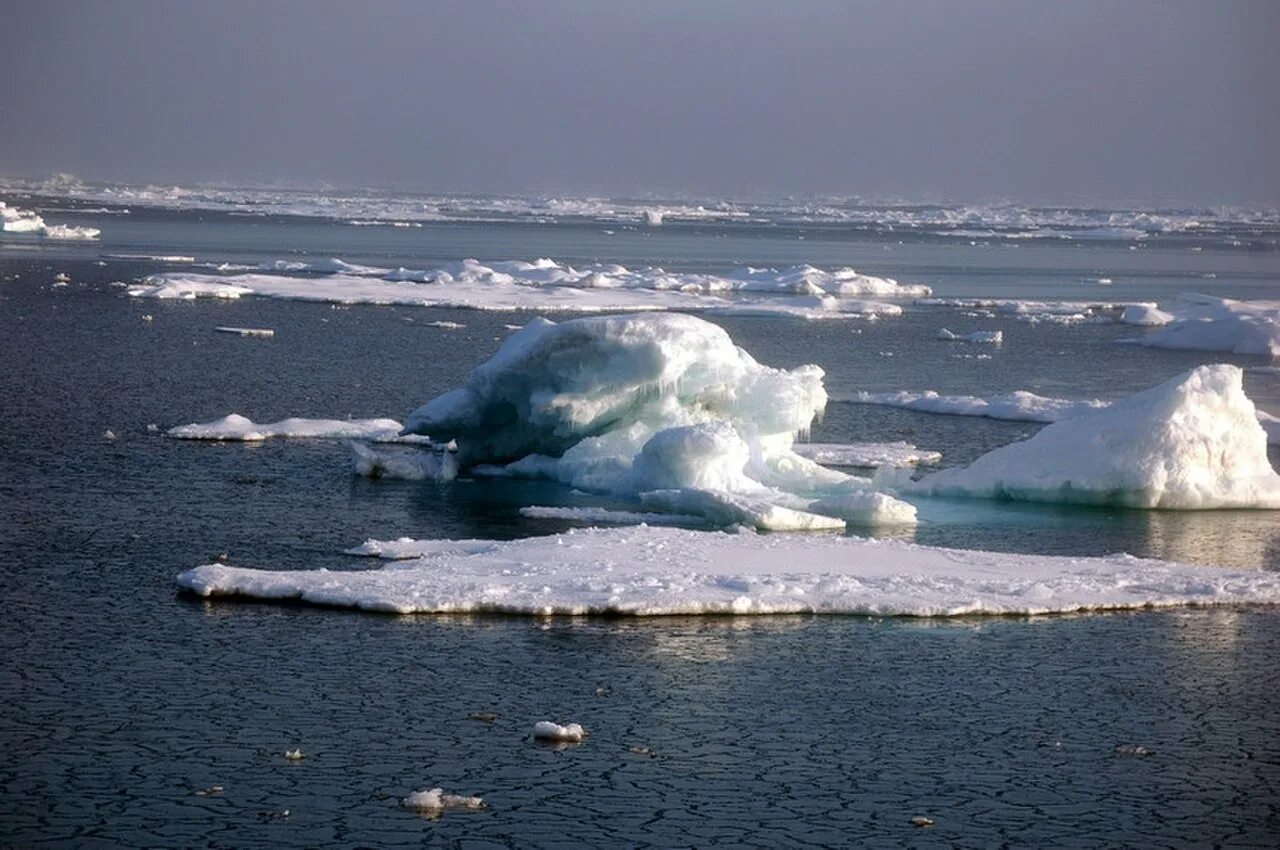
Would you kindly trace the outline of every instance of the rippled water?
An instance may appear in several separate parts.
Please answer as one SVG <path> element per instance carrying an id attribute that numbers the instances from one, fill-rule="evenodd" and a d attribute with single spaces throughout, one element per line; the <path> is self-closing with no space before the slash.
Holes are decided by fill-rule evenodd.
<path id="1" fill-rule="evenodd" d="M 174 573 L 223 553 L 234 563 L 275 567 L 363 567 L 338 552 L 366 537 L 520 536 L 568 527 L 517 515 L 523 504 L 578 504 L 583 498 L 541 482 L 371 482 L 353 477 L 343 443 L 274 441 L 258 446 L 188 444 L 146 431 L 238 411 L 264 422 L 287 415 L 400 417 L 492 352 L 520 316 L 245 300 L 229 304 L 133 302 L 108 284 L 153 270 L 152 264 L 89 261 L 115 244 L 55 252 L 11 249 L 1 271 L 0 313 L 0 697 L 0 844 L 175 845 L 459 844 L 468 846 L 635 845 L 1133 845 L 1274 844 L 1280 832 L 1280 613 L 1272 610 L 1151 612 L 1124 615 L 936 622 L 832 618 L 606 620 L 392 617 L 285 606 L 198 602 L 175 594 Z M 934 389 L 987 394 L 1025 388 L 1060 397 L 1117 397 L 1211 358 L 1259 366 L 1259 361 L 1114 346 L 1129 330 L 1101 324 L 1062 328 L 985 320 L 1008 340 L 991 361 L 963 360 L 932 338 L 939 324 L 969 330 L 954 314 L 918 309 L 890 322 L 809 324 L 745 319 L 723 322 L 737 341 L 767 364 L 821 363 L 834 390 Z M 1246 567 L 1280 568 L 1280 521 L 1263 512 L 1164 513 L 932 502 L 916 540 L 1018 551 L 1145 554 Z M 813 439 L 908 439 L 960 463 L 1038 427 L 833 403 Z M 418 259 L 460 244 L 452 256 L 595 256 L 565 228 L 452 228 L 429 231 Z M 238 257 L 320 237 L 282 224 L 246 244 L 243 237 L 178 218 L 135 231 L 128 244 L 155 254 L 182 245 L 188 231 Z M 1011 289 L 1013 283 L 965 264 L 977 254 L 925 244 L 905 261 L 925 283 Z M 400 797 L 433 786 L 486 798 L 490 808 L 431 820 L 400 809 Z M 708 265 L 738 252 L 677 234 L 649 251 L 650 261 Z M 582 746 L 554 750 L 528 739 L 537 719 L 578 720 L 593 733 Z M 1043 287 L 1082 276 L 1069 247 L 1025 255 Z M 1280 382 L 1270 372 L 1246 372 L 1250 394 L 1280 410 Z M 1242 296 L 1270 286 L 1266 256 L 1234 284 Z M 275 327 L 269 341 L 212 334 L 222 324 Z M 839 256 L 836 243 L 806 248 L 792 240 L 786 250 L 810 259 Z M 357 260 L 362 243 L 327 245 L 333 254 Z M 457 332 L 424 326 L 432 318 L 465 323 Z M 71 273 L 71 287 L 49 288 L 55 271 Z M 1147 757 L 1116 753 L 1117 745 L 1149 748 Z M 1166 254 L 1143 273 L 1153 288 Z M 281 754 L 296 746 L 309 756 L 291 764 Z M 868 255 L 884 246 L 856 243 L 849 252 Z"/>

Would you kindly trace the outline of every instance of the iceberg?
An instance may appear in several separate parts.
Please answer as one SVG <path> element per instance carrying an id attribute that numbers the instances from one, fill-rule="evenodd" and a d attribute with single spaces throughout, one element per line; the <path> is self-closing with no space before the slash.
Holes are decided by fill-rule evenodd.
<path id="1" fill-rule="evenodd" d="M 1172 509 L 1248 508 L 1280 510 L 1280 479 L 1267 459 L 1267 437 L 1253 404 L 1243 391 L 1243 371 L 1237 366 L 1220 364 L 1200 367 L 1099 410 L 1071 417 L 1050 425 L 1032 437 L 984 454 L 966 468 L 947 469 L 926 476 L 910 488 L 914 492 L 931 495 L 1000 498 L 1029 501 Z"/>
<path id="2" fill-rule="evenodd" d="M 361 549 L 394 559 L 378 570 L 263 570 L 208 563 L 178 575 L 179 587 L 203 597 L 236 596 L 404 614 L 420 613 L 494 612 L 533 615 L 858 614 L 932 617 L 1046 613 L 1176 606 L 1280 605 L 1280 574 L 1267 571 L 1237 571 L 1135 558 L 1130 556 L 1076 557 L 980 552 L 930 547 L 899 541 L 811 535 L 744 535 L 638 526 L 606 529 L 582 529 L 569 533 L 507 541 L 395 541 L 385 545 L 372 540 Z"/>
<path id="3" fill-rule="evenodd" d="M 796 435 L 805 433 L 827 402 L 822 369 L 811 365 L 784 371 L 760 365 L 719 327 L 691 315 L 650 313 L 633 315 L 578 318 L 558 324 L 539 318 L 509 336 L 493 358 L 473 370 L 462 387 L 437 397 L 408 415 L 405 434 L 428 435 L 437 442 L 456 441 L 460 470 L 477 467 L 488 473 L 545 476 L 582 490 L 628 498 L 663 512 L 700 515 L 720 525 L 742 524 L 772 529 L 843 529 L 845 520 L 807 510 L 811 502 L 875 489 L 870 481 L 820 466 L 791 450 Z M 877 505 L 896 524 L 914 507 L 889 496 L 864 503 L 859 518 L 868 522 Z"/>
<path id="4" fill-rule="evenodd" d="M 1280 358 L 1280 300 L 1243 301 L 1196 294 L 1184 294 L 1170 310 L 1162 327 L 1141 338 L 1123 341 L 1150 347 L 1230 352 L 1238 354 L 1251 354 Z"/>

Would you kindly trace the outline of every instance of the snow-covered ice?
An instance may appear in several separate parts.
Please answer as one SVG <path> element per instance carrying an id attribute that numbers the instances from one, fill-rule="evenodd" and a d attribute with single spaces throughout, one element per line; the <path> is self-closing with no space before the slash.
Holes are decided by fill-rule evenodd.
<path id="1" fill-rule="evenodd" d="M 552 721 L 539 721 L 534 725 L 533 738 L 540 740 L 567 743 L 581 743 L 588 734 L 583 726 L 577 723 L 559 724 Z"/>
<path id="2" fill-rule="evenodd" d="M 1174 319 L 1173 315 L 1159 309 L 1157 305 L 1143 303 L 1141 304 L 1132 304 L 1125 307 L 1119 319 L 1120 323 L 1142 326 L 1148 326 L 1152 327 L 1165 325 Z"/>
<path id="3" fill-rule="evenodd" d="M 826 403 L 822 369 L 811 365 L 784 371 L 763 366 L 735 345 L 722 328 L 687 314 L 648 314 L 574 319 L 560 324 L 537 319 L 509 337 L 492 359 L 472 370 L 463 386 L 432 400 L 409 415 L 404 431 L 457 442 L 459 468 L 482 467 L 486 472 L 549 477 L 579 489 L 640 500 L 649 509 L 704 516 L 717 524 L 748 524 L 775 530 L 843 527 L 843 521 L 808 511 L 809 502 L 872 490 L 872 482 L 822 467 L 792 451 L 794 436 L 805 432 Z M 863 506 L 882 505 L 895 524 L 913 508 L 887 496 Z"/>
<path id="4" fill-rule="evenodd" d="M 1052 422 L 1108 407 L 1108 402 L 1097 399 L 1073 400 L 1045 397 L 1024 390 L 985 398 L 967 395 L 941 395 L 934 390 L 920 391 L 873 392 L 861 391 L 850 394 L 837 394 L 832 397 L 833 401 L 896 407 L 922 412 L 951 415 L 974 416 L 1013 421 Z"/>
<path id="5" fill-rule="evenodd" d="M 165 433 L 170 437 L 190 440 L 259 441 L 274 437 L 397 440 L 402 424 L 392 419 L 345 420 L 290 418 L 272 423 L 259 424 L 242 415 L 230 414 L 208 422 L 187 424 L 171 428 Z"/>
<path id="6" fill-rule="evenodd" d="M 179 585 L 202 596 L 237 595 L 397 613 L 503 612 L 535 615 L 613 613 L 627 615 L 817 613 L 930 616 L 1021 614 L 1196 605 L 1280 604 L 1280 574 L 1267 571 L 1236 571 L 1140 559 L 1125 555 L 1094 558 L 981 552 L 928 547 L 905 542 L 824 535 L 744 535 L 639 526 L 574 532 L 512 541 L 401 541 L 365 544 L 366 551 L 391 549 L 414 559 L 393 561 L 380 569 L 276 571 L 208 564 L 180 574 Z"/>
<path id="7" fill-rule="evenodd" d="M 448 481 L 455 479 L 459 473 L 456 453 L 442 446 L 412 449 L 400 448 L 378 448 L 353 441 L 354 467 L 356 473 L 365 477 L 407 480 L 425 480 Z M 388 438 L 379 440 L 385 442 L 394 441 Z"/>
<path id="8" fill-rule="evenodd" d="M 50 225 L 39 215 L 32 211 L 9 205 L 0 200 L 0 230 L 12 233 L 27 233 L 48 239 L 78 241 L 90 241 L 98 239 L 101 233 L 100 229 L 59 224 Z"/>
<path id="9" fill-rule="evenodd" d="M 1204 295 L 1185 294 L 1163 314 L 1170 318 L 1158 329 L 1142 337 L 1126 341 L 1150 347 L 1232 352 L 1238 354 L 1254 354 L 1280 358 L 1280 300 L 1241 301 Z"/>
<path id="10" fill-rule="evenodd" d="M 485 808 L 485 803 L 483 799 L 477 796 L 466 796 L 444 793 L 443 788 L 437 787 L 429 789 L 417 791 L 404 798 L 400 803 L 403 807 L 431 815 L 438 815 L 446 810 L 453 809 L 477 810 Z"/>
<path id="11" fill-rule="evenodd" d="M 1280 509 L 1280 479 L 1267 459 L 1267 438 L 1253 404 L 1244 393 L 1240 367 L 1221 364 L 1198 368 L 1097 411 L 1076 415 L 1048 426 L 1030 438 L 987 453 L 965 468 L 943 470 L 922 478 L 912 489 L 930 495 L 987 497 L 1046 502 L 1110 505 L 1143 508 L 1188 509 L 1237 508 Z"/>

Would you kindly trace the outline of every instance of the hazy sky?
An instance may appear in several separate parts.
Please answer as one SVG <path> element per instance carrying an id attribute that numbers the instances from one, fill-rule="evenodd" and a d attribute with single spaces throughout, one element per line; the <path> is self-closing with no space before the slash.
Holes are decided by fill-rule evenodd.
<path id="1" fill-rule="evenodd" d="M 1128 2 L 830 2 L 721 0 L 553 2 L 177 2 L 0 0 L 0 174 L 33 175 L 58 170 L 101 179 L 318 183 L 460 190 L 520 190 L 601 193 L 860 194 L 914 198 L 1230 202 L 1280 200 L 1280 1 Z"/>

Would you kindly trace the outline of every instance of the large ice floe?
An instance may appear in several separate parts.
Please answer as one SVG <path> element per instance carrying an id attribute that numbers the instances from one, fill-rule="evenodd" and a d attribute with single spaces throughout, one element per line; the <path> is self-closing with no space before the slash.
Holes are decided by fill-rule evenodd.
<path id="1" fill-rule="evenodd" d="M 39 237 L 58 240 L 96 240 L 102 231 L 96 228 L 56 224 L 50 225 L 39 215 L 32 211 L 8 205 L 0 200 L 0 229 L 6 232 L 32 234 Z"/>
<path id="2" fill-rule="evenodd" d="M 338 420 L 330 419 L 312 419 L 293 417 L 273 423 L 257 423 L 246 417 L 233 413 L 215 420 L 172 427 L 166 432 L 167 436 L 179 439 L 221 441 L 255 442 L 277 437 L 359 439 L 378 441 L 392 441 L 400 439 L 401 423 L 392 419 Z"/>
<path id="3" fill-rule="evenodd" d="M 912 489 L 923 494 L 1169 509 L 1255 508 L 1280 509 L 1280 479 L 1267 459 L 1267 435 L 1242 384 L 1243 372 L 1239 367 L 1221 364 L 1202 366 L 1101 409 L 1075 415 L 1048 426 L 1034 436 L 983 455 L 967 467 L 939 471 L 921 479 Z"/>
<path id="4" fill-rule="evenodd" d="M 942 395 L 934 390 L 918 391 L 873 392 L 863 391 L 831 396 L 834 401 L 894 407 L 929 413 L 981 417 L 1012 421 L 1051 422 L 1108 407 L 1108 402 L 1097 399 L 1073 400 L 1041 396 L 1025 390 L 986 398 L 968 395 Z"/>
<path id="5" fill-rule="evenodd" d="M 792 451 L 795 435 L 805 433 L 827 403 L 822 369 L 811 365 L 784 371 L 760 365 L 718 326 L 687 314 L 644 314 L 573 319 L 559 324 L 539 318 L 508 338 L 492 359 L 472 370 L 463 386 L 430 401 L 408 416 L 405 432 L 456 443 L 458 466 L 488 475 L 545 476 L 583 490 L 633 499 L 649 511 L 699 515 L 716 525 L 744 525 L 770 530 L 841 529 L 847 524 L 914 523 L 914 507 L 874 488 L 871 481 L 820 466 Z"/>
<path id="6" fill-rule="evenodd" d="M 270 265 L 270 271 L 293 274 L 261 273 L 231 275 L 171 273 L 152 276 L 127 290 L 134 298 L 189 299 L 205 297 L 239 298 L 246 295 L 325 302 L 409 305 L 489 310 L 594 313 L 629 311 L 679 310 L 740 315 L 790 316 L 808 319 L 890 316 L 902 314 L 901 305 L 876 299 L 905 299 L 929 295 L 929 287 L 861 274 L 848 267 L 829 271 L 806 265 L 781 269 L 741 268 L 724 275 L 672 272 L 654 266 L 633 270 L 616 264 L 595 264 L 577 267 L 547 259 L 485 263 L 470 259 L 427 270 L 389 269 L 354 265 L 335 259 L 306 263 L 294 260 Z"/>
<path id="7" fill-rule="evenodd" d="M 896 541 L 830 536 L 729 534 L 668 528 L 637 527 L 617 529 L 582 529 L 572 533 L 510 541 L 461 540 L 369 542 L 358 551 L 395 559 L 382 569 L 277 571 L 208 564 L 181 573 L 178 585 L 201 596 L 240 596 L 397 613 L 497 612 L 542 615 L 625 614 L 629 615 L 818 613 L 929 616 L 1024 614 L 1178 606 L 1280 604 L 1280 574 L 1266 571 L 1235 571 L 1140 559 L 1121 554 L 1104 558 L 1028 555 L 943 549 Z"/>
<path id="8" fill-rule="evenodd" d="M 1205 295 L 1185 294 L 1179 297 L 1178 302 L 1142 324 L 1160 325 L 1159 329 L 1139 338 L 1124 341 L 1157 348 L 1203 350 L 1262 355 L 1280 359 L 1280 300 L 1241 301 Z"/>

